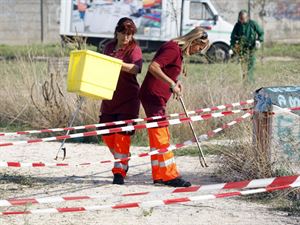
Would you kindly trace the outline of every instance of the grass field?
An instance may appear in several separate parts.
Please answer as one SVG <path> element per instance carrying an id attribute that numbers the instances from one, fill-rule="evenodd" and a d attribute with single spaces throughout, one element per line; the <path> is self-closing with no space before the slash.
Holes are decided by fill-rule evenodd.
<path id="1" fill-rule="evenodd" d="M 0 60 L 1 93 L 0 126 L 2 130 L 12 130 L 66 126 L 70 114 L 76 109 L 76 96 L 66 93 L 66 72 L 57 71 L 57 66 L 46 61 L 37 61 L 32 59 L 33 56 L 41 55 L 48 56 L 61 56 L 67 54 L 67 50 L 63 50 L 57 45 L 9 46 L 0 45 L 0 55 L 6 57 L 17 56 L 16 60 Z M 188 64 L 188 76 L 180 78 L 184 84 L 184 99 L 189 110 L 249 99 L 253 98 L 253 91 L 263 86 L 295 85 L 299 83 L 300 64 L 298 59 L 287 61 L 279 61 L 261 60 L 262 51 L 259 50 L 255 74 L 256 80 L 255 85 L 243 85 L 241 81 L 241 66 L 236 62 L 224 64 Z M 87 124 L 97 122 L 100 102 L 87 100 L 75 124 Z M 300 45 L 271 45 L 265 48 L 264 53 L 271 56 L 283 56 L 298 57 Z M 192 136 L 187 125 L 180 125 L 171 128 L 174 142 L 184 141 Z M 229 117 L 224 119 L 206 121 L 195 125 L 197 130 L 202 133 L 233 118 Z M 176 100 L 170 100 L 168 107 L 168 112 L 182 112 L 181 105 Z M 138 132 L 134 139 L 135 144 L 144 145 L 148 142 L 145 132 Z M 139 83 L 143 81 L 148 65 L 147 61 L 143 67 L 142 73 L 138 75 Z M 144 116 L 143 109 L 140 116 Z"/>
<path id="2" fill-rule="evenodd" d="M 61 126 L 66 126 L 69 116 L 76 106 L 76 96 L 66 93 L 66 74 L 61 73 L 55 74 L 51 77 L 49 74 L 49 67 L 55 67 L 55 65 L 50 65 L 46 62 L 33 61 L 27 58 L 20 57 L 16 60 L 0 61 L 1 91 L 1 103 L 0 118 L 2 130 L 33 128 L 41 128 Z M 257 82 L 253 85 L 243 85 L 241 81 L 241 72 L 240 65 L 236 63 L 220 64 L 192 64 L 188 65 L 188 76 L 181 78 L 184 84 L 184 99 L 189 110 L 199 108 L 240 101 L 253 98 L 253 91 L 263 86 L 290 85 L 294 85 L 299 84 L 300 65 L 297 60 L 284 62 L 280 61 L 268 61 L 262 62 L 258 56 L 255 75 Z M 98 114 L 100 102 L 88 100 L 75 124 L 83 124 L 94 123 L 98 121 Z M 184 141 L 192 136 L 187 125 L 181 125 L 171 128 L 174 142 Z M 224 119 L 212 120 L 196 124 L 197 131 L 202 133 L 227 121 L 233 118 L 229 117 Z M 170 100 L 168 107 L 168 112 L 172 113 L 182 111 L 181 105 L 176 100 Z M 142 132 L 137 132 L 134 142 L 142 146 L 147 143 L 146 133 Z M 141 83 L 146 73 L 148 63 L 145 62 L 142 74 L 138 75 L 139 81 Z M 53 99 L 45 99 L 45 90 Z M 144 116 L 142 109 L 141 116 Z M 54 85 L 50 86 L 51 81 Z"/>
<path id="3" fill-rule="evenodd" d="M 52 44 L 44 44 L 22 45 L 11 46 L 9 45 L 0 45 L 0 56 L 6 58 L 13 58 L 17 56 L 19 57 L 21 56 L 25 57 L 32 56 L 46 56 L 53 57 L 68 56 L 70 51 L 73 48 L 62 48 L 60 43 L 54 43 Z M 277 57 L 285 57 L 300 58 L 300 44 L 287 44 L 269 43 L 264 46 L 264 48 L 257 53 L 261 56 L 268 57 L 270 56 Z M 145 55 L 146 60 L 151 60 L 152 54 L 147 53 Z M 87 48 L 96 51 L 96 46 L 87 46 Z"/>

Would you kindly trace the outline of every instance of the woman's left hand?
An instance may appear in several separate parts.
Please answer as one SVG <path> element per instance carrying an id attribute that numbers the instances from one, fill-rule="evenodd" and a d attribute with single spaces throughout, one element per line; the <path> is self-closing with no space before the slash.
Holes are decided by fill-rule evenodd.
<path id="1" fill-rule="evenodd" d="M 122 71 L 124 71 L 131 74 L 135 75 L 139 73 L 139 67 L 136 65 L 131 63 L 127 63 L 123 62 L 122 65 Z"/>

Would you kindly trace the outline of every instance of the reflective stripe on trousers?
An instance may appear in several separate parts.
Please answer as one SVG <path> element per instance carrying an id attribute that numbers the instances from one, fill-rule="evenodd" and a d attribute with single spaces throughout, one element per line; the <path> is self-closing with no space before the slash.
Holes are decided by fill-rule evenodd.
<path id="1" fill-rule="evenodd" d="M 118 153 L 114 151 L 113 154 L 114 158 L 117 159 L 121 159 L 129 157 L 129 154 L 124 154 Z"/>
<path id="2" fill-rule="evenodd" d="M 166 167 L 172 164 L 172 163 L 176 163 L 174 157 L 173 157 L 169 159 L 161 162 L 158 161 L 160 160 L 151 160 L 151 165 L 153 166 Z M 150 151 L 153 151 L 157 149 L 151 148 Z M 164 153 L 160 153 L 157 155 L 162 155 L 166 153 Z"/>
<path id="3" fill-rule="evenodd" d="M 157 155 L 153 155 L 152 157 L 151 155 L 151 163 L 152 167 L 158 166 L 159 164 L 157 157 Z M 158 149 L 154 148 L 150 148 L 150 153 L 151 151 L 155 151 Z"/>
<path id="4" fill-rule="evenodd" d="M 151 160 L 151 165 L 154 166 L 158 166 L 159 164 L 158 160 Z"/>
<path id="5" fill-rule="evenodd" d="M 162 162 L 159 162 L 159 167 L 166 167 L 174 163 L 175 165 L 175 161 L 174 157 L 171 158 Z"/>
<path id="6" fill-rule="evenodd" d="M 117 168 L 122 169 L 126 171 L 128 168 L 128 164 L 127 166 L 128 160 L 125 161 L 119 162 L 115 162 L 114 164 L 114 168 Z M 113 154 L 115 159 L 120 159 L 129 157 L 129 154 L 122 154 L 114 152 Z"/>
<path id="7" fill-rule="evenodd" d="M 114 164 L 114 168 L 117 168 L 122 169 L 126 171 L 128 169 L 128 165 L 126 165 L 120 162 L 115 162 Z"/>

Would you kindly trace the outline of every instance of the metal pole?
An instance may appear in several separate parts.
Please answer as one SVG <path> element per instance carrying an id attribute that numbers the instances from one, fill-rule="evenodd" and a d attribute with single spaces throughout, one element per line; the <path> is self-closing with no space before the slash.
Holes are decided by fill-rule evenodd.
<path id="1" fill-rule="evenodd" d="M 43 8 L 44 4 L 43 0 L 40 0 L 40 23 L 41 21 L 40 25 L 41 31 L 40 37 L 41 35 L 41 41 L 43 44 L 44 40 L 44 12 Z"/>
<path id="2" fill-rule="evenodd" d="M 198 139 L 192 123 L 193 122 L 189 122 L 189 125 L 191 129 L 195 139 L 199 152 L 199 160 L 202 167 L 208 167 L 207 163 L 206 162 L 202 148 Z M 185 113 L 187 117 L 189 117 L 186 107 L 182 98 L 183 97 L 179 97 L 179 99 L 181 103 Z"/>
<path id="3" fill-rule="evenodd" d="M 250 19 L 251 17 L 251 6 L 252 0 L 248 0 L 248 13 Z"/>
<path id="4" fill-rule="evenodd" d="M 179 27 L 180 31 L 180 36 L 184 35 L 183 34 L 183 25 L 184 17 L 183 19 L 184 13 L 184 0 L 181 1 L 181 5 L 180 20 L 180 29 Z"/>
<path id="5" fill-rule="evenodd" d="M 69 122 L 68 126 L 71 127 L 72 127 L 75 120 L 77 116 L 84 101 L 84 97 L 82 97 L 80 96 L 78 105 L 77 106 L 76 110 L 73 114 L 71 120 Z M 58 158 L 59 152 L 62 150 L 64 153 L 63 160 L 65 159 L 66 155 L 66 147 L 65 149 L 64 145 L 66 141 L 66 139 L 64 139 L 61 144 L 60 148 L 59 148 L 55 158 L 56 161 Z M 66 135 L 69 135 L 70 131 L 69 129 L 66 133 Z"/>

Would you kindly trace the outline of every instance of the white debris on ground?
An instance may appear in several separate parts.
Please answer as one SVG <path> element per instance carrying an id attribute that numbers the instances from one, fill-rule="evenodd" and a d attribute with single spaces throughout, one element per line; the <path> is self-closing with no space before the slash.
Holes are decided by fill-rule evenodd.
<path id="1" fill-rule="evenodd" d="M 7 207 L 0 207 L 0 211 L 25 210 L 41 209 L 42 208 L 101 205 L 172 198 L 199 195 L 194 193 L 167 195 L 156 194 L 143 196 L 127 197 L 119 197 L 123 193 L 127 193 L 168 189 L 168 187 L 154 186 L 151 180 L 151 170 L 149 158 L 131 159 L 129 173 L 124 186 L 112 185 L 111 163 L 91 166 L 44 168 L 14 168 L 0 169 L 0 173 L 4 175 L 0 181 L 0 199 L 15 198 L 35 198 L 48 196 L 93 195 L 112 195 L 116 197 L 106 197 L 102 199 L 78 201 L 72 201 L 48 204 Z M 230 224 L 239 224 L 243 225 L 262 224 L 267 225 L 276 224 L 300 224 L 300 219 L 288 216 L 287 213 L 274 210 L 269 206 L 247 201 L 239 198 L 221 199 L 158 207 L 151 209 L 126 209 L 118 210 L 106 209 L 101 211 L 57 214 L 25 215 L 0 217 L 0 225 L 26 224 L 35 225 L 39 224 L 48 225 L 58 224 L 63 225 L 78 225 L 87 224 L 91 225 L 108 224 L 136 225 L 145 224 L 161 224 L 168 225 L 181 224 L 188 225 L 205 224 L 209 225 Z M 56 142 L 14 146 L 1 148 L 1 161 L 42 162 L 58 162 L 53 159 L 61 143 Z M 196 185 L 216 183 L 214 176 L 214 170 L 218 164 L 215 157 L 208 157 L 209 168 L 202 168 L 199 164 L 198 157 L 193 157 L 184 156 L 175 158 L 183 177 Z M 64 163 L 78 163 L 99 161 L 112 158 L 107 148 L 94 144 L 71 144 L 67 143 L 67 158 Z M 132 147 L 132 155 L 145 151 L 145 148 Z"/>

